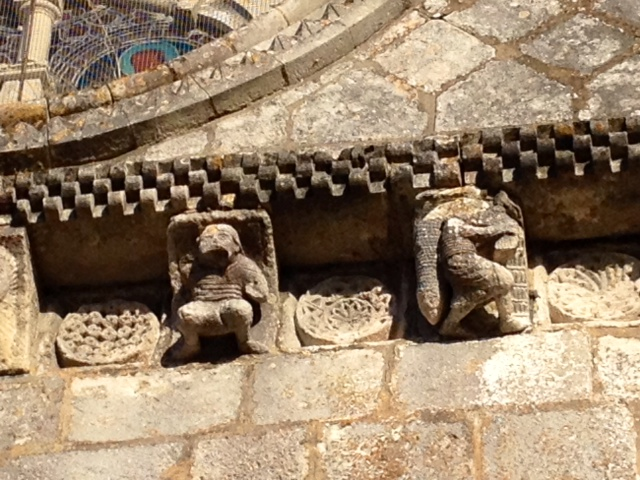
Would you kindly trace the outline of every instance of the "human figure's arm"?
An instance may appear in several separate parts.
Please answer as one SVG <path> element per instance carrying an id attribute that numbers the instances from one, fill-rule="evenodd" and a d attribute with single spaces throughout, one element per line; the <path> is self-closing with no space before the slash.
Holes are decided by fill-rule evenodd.
<path id="1" fill-rule="evenodd" d="M 263 273 L 256 263 L 248 258 L 244 257 L 241 262 L 243 281 L 243 293 L 252 300 L 261 303 L 267 300 L 269 289 L 267 280 Z"/>

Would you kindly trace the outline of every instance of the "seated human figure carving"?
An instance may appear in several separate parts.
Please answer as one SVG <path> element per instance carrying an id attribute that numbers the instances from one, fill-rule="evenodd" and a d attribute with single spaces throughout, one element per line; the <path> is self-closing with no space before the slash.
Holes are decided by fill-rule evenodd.
<path id="1" fill-rule="evenodd" d="M 259 304 L 267 301 L 268 287 L 266 278 L 256 263 L 244 254 L 238 233 L 232 226 L 225 224 L 214 224 L 206 227 L 199 237 L 197 254 L 185 286 L 190 295 L 190 301 L 179 308 L 177 312 L 177 328 L 182 334 L 184 341 L 174 356 L 182 360 L 192 358 L 200 351 L 200 337 L 212 337 L 230 334 L 235 334 L 241 353 L 265 353 L 268 349 L 260 343 L 249 339 L 249 331 L 254 321 L 254 311 L 251 302 Z"/>
<path id="2" fill-rule="evenodd" d="M 519 224 L 507 213 L 506 206 L 498 202 L 490 208 L 466 220 L 455 217 L 443 221 L 439 247 L 439 255 L 445 278 L 452 289 L 452 294 L 449 311 L 440 328 L 441 335 L 464 338 L 473 336 L 461 326 L 461 321 L 473 310 L 495 300 L 498 312 L 499 326 L 501 333 L 514 333 L 524 331 L 530 325 L 527 320 L 514 316 L 514 310 L 512 293 L 515 283 L 514 276 L 504 265 L 515 256 L 518 245 Z"/>

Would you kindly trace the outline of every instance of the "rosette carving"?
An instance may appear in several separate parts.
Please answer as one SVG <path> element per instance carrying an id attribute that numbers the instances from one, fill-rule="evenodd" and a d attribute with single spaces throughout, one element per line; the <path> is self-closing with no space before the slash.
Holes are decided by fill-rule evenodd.
<path id="1" fill-rule="evenodd" d="M 561 265 L 550 274 L 548 284 L 550 313 L 552 322 L 559 323 L 594 321 L 627 321 L 640 319 L 640 261 L 636 258 L 625 254 L 592 252 L 582 256 L 574 261 Z"/>

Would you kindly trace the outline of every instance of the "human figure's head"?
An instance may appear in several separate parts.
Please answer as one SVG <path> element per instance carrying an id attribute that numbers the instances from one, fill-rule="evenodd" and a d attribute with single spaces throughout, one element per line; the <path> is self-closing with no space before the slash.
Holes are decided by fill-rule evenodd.
<path id="1" fill-rule="evenodd" d="M 238 233 L 232 226 L 225 224 L 214 224 L 206 227 L 198 238 L 198 244 L 199 256 L 207 263 L 212 263 L 217 264 L 231 260 L 236 255 L 242 251 L 240 240 Z"/>

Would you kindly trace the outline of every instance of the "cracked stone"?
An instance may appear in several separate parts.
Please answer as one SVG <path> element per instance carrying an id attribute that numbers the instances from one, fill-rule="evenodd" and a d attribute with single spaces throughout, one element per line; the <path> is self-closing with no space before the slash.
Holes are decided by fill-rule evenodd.
<path id="1" fill-rule="evenodd" d="M 435 92 L 446 83 L 466 74 L 495 55 L 495 50 L 481 42 L 471 35 L 443 21 L 436 20 L 427 23 L 413 32 L 401 43 L 397 47 L 391 48 L 376 57 L 377 61 L 389 72 L 403 79 L 413 86 L 422 88 L 428 92 Z"/>
<path id="2" fill-rule="evenodd" d="M 587 109 L 580 112 L 580 119 L 607 116 L 605 115 L 618 116 L 633 114 L 640 114 L 640 77 L 638 73 L 640 69 L 640 56 L 635 56 L 613 67 L 595 78 L 587 87 L 592 94 Z"/>
<path id="3" fill-rule="evenodd" d="M 623 20 L 638 26 L 640 26 L 640 11 L 637 0 L 597 0 L 594 7 L 598 10 L 603 11 L 618 17 Z"/>
<path id="4" fill-rule="evenodd" d="M 473 73 L 465 80 L 449 89 L 438 98 L 436 125 L 437 131 L 451 131 L 470 128 L 486 128 L 510 125 L 563 121 L 572 117 L 571 92 L 569 88 L 549 79 L 529 68 L 513 61 L 492 61 L 481 70 Z"/>
<path id="5" fill-rule="evenodd" d="M 583 73 L 589 73 L 595 68 L 605 63 L 634 44 L 633 38 L 626 35 L 620 30 L 610 26 L 598 19 L 582 14 L 578 14 L 567 22 L 544 34 L 532 43 L 521 47 L 522 52 L 549 64 L 581 71 Z"/>
<path id="6" fill-rule="evenodd" d="M 305 100 L 292 114 L 293 130 L 293 141 L 297 143 L 316 144 L 362 141 L 380 141 L 393 138 L 413 138 L 422 135 L 427 125 L 428 117 L 427 113 L 422 111 L 415 94 L 402 85 L 392 83 L 368 70 L 353 70 L 318 91 Z"/>
<path id="7" fill-rule="evenodd" d="M 562 12 L 563 3 L 557 0 L 480 0 L 471 8 L 451 14 L 447 18 L 450 22 L 462 28 L 470 30 L 479 35 L 493 37 L 503 42 L 510 41 L 525 35 L 550 18 Z"/>

